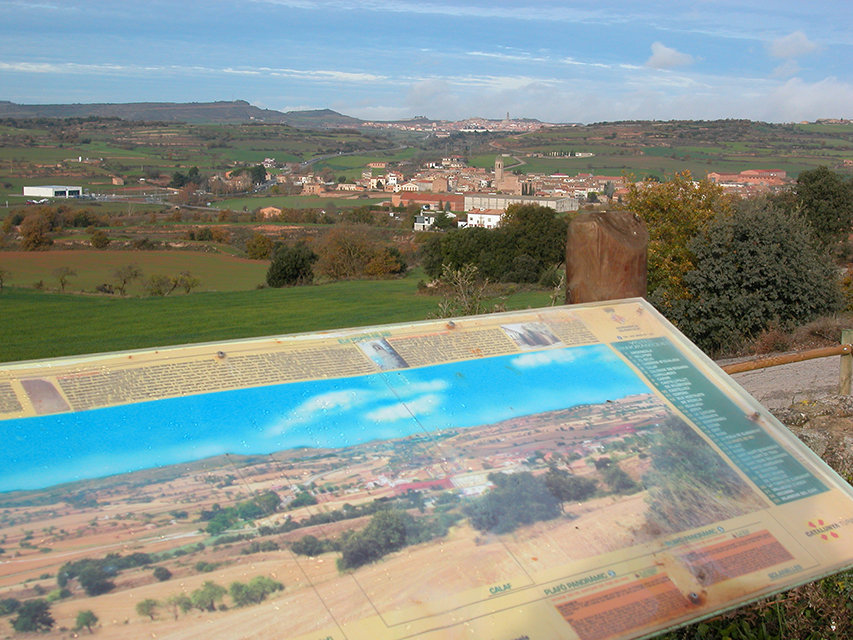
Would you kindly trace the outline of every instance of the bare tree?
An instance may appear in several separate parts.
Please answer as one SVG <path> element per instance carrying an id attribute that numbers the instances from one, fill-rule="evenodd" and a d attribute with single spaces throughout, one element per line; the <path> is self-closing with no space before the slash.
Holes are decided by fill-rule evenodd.
<path id="1" fill-rule="evenodd" d="M 116 283 L 115 288 L 123 297 L 126 293 L 127 285 L 132 281 L 141 278 L 142 274 L 142 270 L 137 264 L 133 263 L 122 267 L 118 267 L 113 270 L 112 276 Z"/>
<path id="2" fill-rule="evenodd" d="M 53 272 L 53 275 L 58 278 L 60 286 L 60 290 L 63 294 L 68 281 L 68 278 L 77 275 L 76 271 L 67 266 L 55 268 Z"/>

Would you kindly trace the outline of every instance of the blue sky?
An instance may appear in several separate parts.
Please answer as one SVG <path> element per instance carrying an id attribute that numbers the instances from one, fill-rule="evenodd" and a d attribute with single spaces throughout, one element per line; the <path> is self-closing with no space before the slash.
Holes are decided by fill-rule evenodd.
<path id="1" fill-rule="evenodd" d="M 369 441 L 436 432 L 441 429 L 489 424 L 515 417 L 591 403 L 598 403 L 650 391 L 640 378 L 605 346 L 550 350 L 337 380 L 323 380 L 179 398 L 90 411 L 3 421 L 4 446 L 0 456 L 0 492 L 43 487 L 70 481 L 195 460 L 222 454 L 267 454 L 299 446 L 344 447 Z M 495 393 L 512 388 L 513 393 Z"/>
<path id="2" fill-rule="evenodd" d="M 423 115 L 431 118 L 528 117 L 553 122 L 594 122 L 627 119 L 700 119 L 737 118 L 782 122 L 853 116 L 853 33 L 848 2 L 784 0 L 763 3 L 723 0 L 683 2 L 571 1 L 533 0 L 512 3 L 499 0 L 366 0 L 227 0 L 184 1 L 0 0 L 0 98 L 26 104 L 153 101 L 190 102 L 242 99 L 261 107 L 284 111 L 323 108 L 366 119 L 388 120 Z"/>

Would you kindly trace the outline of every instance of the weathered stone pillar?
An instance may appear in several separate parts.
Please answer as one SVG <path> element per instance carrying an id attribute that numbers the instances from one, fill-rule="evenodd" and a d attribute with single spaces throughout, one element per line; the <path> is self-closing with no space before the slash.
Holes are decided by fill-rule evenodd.
<path id="1" fill-rule="evenodd" d="M 644 222 L 634 213 L 627 211 L 581 213 L 573 219 L 569 227 L 566 262 L 567 268 L 566 280 L 567 284 L 566 302 L 571 304 L 637 297 L 645 297 L 647 290 L 647 257 L 648 235 Z"/>

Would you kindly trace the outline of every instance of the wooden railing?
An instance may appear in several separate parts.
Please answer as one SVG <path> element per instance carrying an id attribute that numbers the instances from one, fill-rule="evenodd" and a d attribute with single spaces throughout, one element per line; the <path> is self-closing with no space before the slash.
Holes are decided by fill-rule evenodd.
<path id="1" fill-rule="evenodd" d="M 853 330 L 843 330 L 840 345 L 815 349 L 794 353 L 755 359 L 726 365 L 721 367 L 728 374 L 738 373 L 819 358 L 835 356 L 841 356 L 839 391 L 839 395 L 851 395 L 851 380 L 853 380 Z"/>

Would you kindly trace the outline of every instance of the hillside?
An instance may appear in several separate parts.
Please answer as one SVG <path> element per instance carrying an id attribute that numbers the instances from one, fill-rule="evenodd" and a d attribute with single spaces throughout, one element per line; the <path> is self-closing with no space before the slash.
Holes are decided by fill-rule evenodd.
<path id="1" fill-rule="evenodd" d="M 298 111 L 284 113 L 274 110 L 257 108 L 244 100 L 203 103 L 137 103 L 115 104 L 74 104 L 24 105 L 0 100 L 0 118 L 87 118 L 91 117 L 114 118 L 131 121 L 184 122 L 197 124 L 214 123 L 235 123 L 252 122 L 281 123 L 302 128 L 329 128 L 358 126 L 361 121 L 330 110 Z"/>

